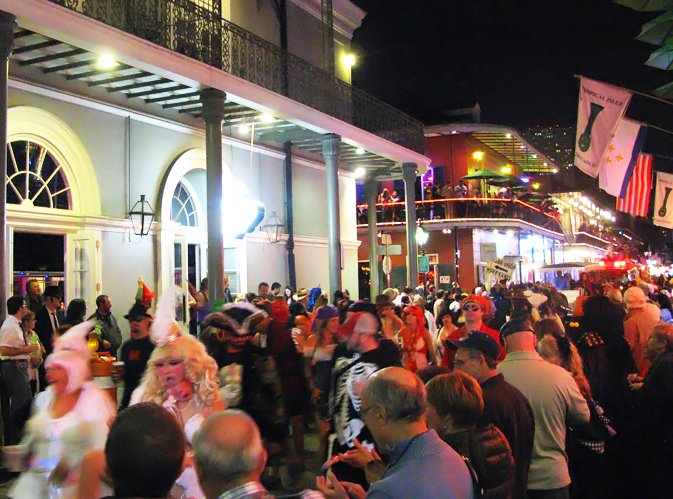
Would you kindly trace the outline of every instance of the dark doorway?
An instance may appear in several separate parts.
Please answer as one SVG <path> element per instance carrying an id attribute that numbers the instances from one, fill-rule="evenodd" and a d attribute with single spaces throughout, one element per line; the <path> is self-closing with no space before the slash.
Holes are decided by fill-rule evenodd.
<path id="1" fill-rule="evenodd" d="M 54 285 L 64 286 L 65 236 L 60 235 L 14 232 L 13 249 L 13 272 L 14 294 L 24 294 L 26 282 L 30 279 L 36 279 L 40 284 L 43 290 L 45 286 Z"/>

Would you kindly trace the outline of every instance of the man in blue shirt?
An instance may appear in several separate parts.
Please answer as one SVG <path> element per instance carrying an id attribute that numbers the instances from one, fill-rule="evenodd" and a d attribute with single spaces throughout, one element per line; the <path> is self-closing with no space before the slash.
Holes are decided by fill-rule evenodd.
<path id="1" fill-rule="evenodd" d="M 408 498 L 441 499 L 473 499 L 474 487 L 471 475 L 461 456 L 448 445 L 442 441 L 434 430 L 428 430 L 424 417 L 426 406 L 426 392 L 422 381 L 411 372 L 399 367 L 390 367 L 374 373 L 368 380 L 362 393 L 360 411 L 362 418 L 374 437 L 379 449 L 388 449 L 388 466 L 381 479 L 373 483 L 366 494 L 366 499 L 404 499 Z M 350 497 L 365 497 L 364 491 L 361 486 L 345 482 L 340 483 L 330 471 L 327 478 L 318 477 L 317 488 L 329 499 L 346 499 Z"/>

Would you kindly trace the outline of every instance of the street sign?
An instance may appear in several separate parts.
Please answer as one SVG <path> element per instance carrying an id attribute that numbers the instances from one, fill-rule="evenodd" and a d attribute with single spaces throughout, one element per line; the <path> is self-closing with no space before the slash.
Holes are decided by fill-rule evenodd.
<path id="1" fill-rule="evenodd" d="M 489 262 L 497 259 L 497 251 L 495 243 L 481 243 L 480 246 L 481 257 L 481 261 L 485 262 Z"/>
<path id="2" fill-rule="evenodd" d="M 402 255 L 402 249 L 401 245 L 378 245 L 378 255 Z"/>
<path id="3" fill-rule="evenodd" d="M 418 256 L 418 272 L 424 274 L 429 272 L 429 258 L 426 256 Z"/>
<path id="4" fill-rule="evenodd" d="M 442 284 L 450 284 L 451 282 L 451 276 L 440 276 L 439 279 L 439 283 Z"/>

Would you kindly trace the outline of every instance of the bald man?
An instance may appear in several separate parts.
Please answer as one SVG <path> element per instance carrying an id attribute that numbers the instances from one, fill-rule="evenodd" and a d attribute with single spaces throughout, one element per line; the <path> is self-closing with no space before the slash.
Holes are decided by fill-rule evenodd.
<path id="1" fill-rule="evenodd" d="M 638 372 L 641 376 L 649 366 L 650 362 L 643 356 L 643 348 L 653 328 L 658 321 L 658 319 L 646 310 L 647 298 L 642 289 L 638 287 L 631 287 L 626 290 L 624 294 L 624 302 L 627 310 L 627 314 L 624 321 L 624 326 L 625 336 L 630 346 Z"/>
<path id="2" fill-rule="evenodd" d="M 471 499 L 474 493 L 472 479 L 467 467 L 460 455 L 441 439 L 434 430 L 428 430 L 424 417 L 426 406 L 426 392 L 422 380 L 409 371 L 398 367 L 390 367 L 380 370 L 369 377 L 362 393 L 360 411 L 361 417 L 371 432 L 379 449 L 387 449 L 389 456 L 387 468 L 381 479 L 372 484 L 366 495 L 366 499 L 384 499 L 409 497 L 453 499 Z M 334 474 L 329 471 L 327 479 L 318 476 L 317 482 L 319 490 L 329 499 L 345 499 L 364 496 L 364 491 L 359 485 L 339 482 Z"/>
<path id="3" fill-rule="evenodd" d="M 266 465 L 267 454 L 263 446 L 259 430 L 253 419 L 244 412 L 237 410 L 228 410 L 210 415 L 195 435 L 192 442 L 194 453 L 196 472 L 202 489 L 207 499 L 243 499 L 272 498 L 261 484 L 260 477 Z M 322 499 L 321 494 L 307 490 L 299 493 L 297 497 L 308 499 Z"/>

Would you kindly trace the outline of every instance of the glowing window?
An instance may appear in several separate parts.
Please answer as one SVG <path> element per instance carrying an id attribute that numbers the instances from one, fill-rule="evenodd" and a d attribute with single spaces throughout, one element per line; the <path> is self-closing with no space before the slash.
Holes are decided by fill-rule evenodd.
<path id="1" fill-rule="evenodd" d="M 196 208 L 190 191 L 185 186 L 183 182 L 179 182 L 173 195 L 171 217 L 172 220 L 179 223 L 184 226 L 193 227 L 197 227 L 198 224 Z"/>
<path id="2" fill-rule="evenodd" d="M 18 140 L 7 144 L 6 197 L 7 203 L 30 207 L 34 206 L 67 210 L 71 209 L 70 188 L 64 174 L 62 166 L 45 146 L 30 141 Z"/>

